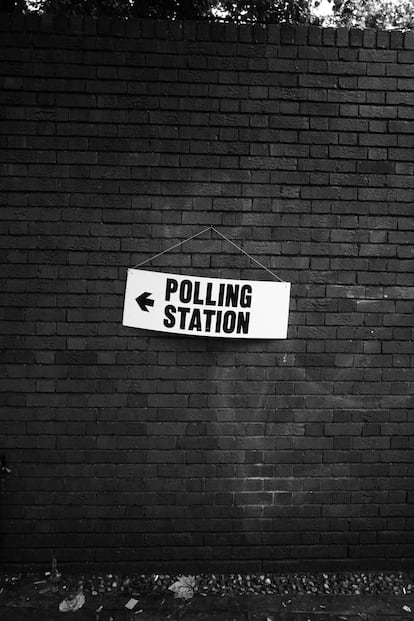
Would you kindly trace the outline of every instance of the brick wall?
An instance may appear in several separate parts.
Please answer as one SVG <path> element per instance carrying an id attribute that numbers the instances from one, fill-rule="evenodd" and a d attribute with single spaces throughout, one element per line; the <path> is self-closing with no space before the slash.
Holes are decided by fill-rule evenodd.
<path id="1" fill-rule="evenodd" d="M 48 562 L 53 549 L 61 562 L 131 563 L 142 568 L 273 570 L 290 563 L 299 566 L 341 564 L 399 565 L 414 558 L 413 430 L 413 312 L 414 308 L 413 175 L 414 33 L 222 25 L 17 18 L 2 23 L 2 210 L 2 346 L 1 387 L 2 451 L 12 469 L 4 498 L 4 557 L 10 562 Z M 212 224 L 293 285 L 288 340 L 252 341 L 182 337 L 121 327 L 126 269 Z M 151 269 L 189 274 L 268 280 L 268 276 L 216 235 L 209 233 L 154 261 Z"/>

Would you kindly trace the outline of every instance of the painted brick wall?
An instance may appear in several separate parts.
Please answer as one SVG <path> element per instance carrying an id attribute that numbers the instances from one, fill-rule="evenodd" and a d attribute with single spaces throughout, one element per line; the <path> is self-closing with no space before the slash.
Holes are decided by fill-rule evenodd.
<path id="1" fill-rule="evenodd" d="M 332 563 L 386 565 L 414 559 L 413 328 L 414 293 L 413 218 L 413 175 L 414 33 L 298 28 L 258 28 L 188 23 L 93 21 L 28 17 L 2 22 L 1 247 L 2 355 L 1 380 L 2 451 L 12 469 L 4 496 L 4 558 L 11 562 L 48 562 L 53 549 L 61 562 L 131 563 L 142 568 L 273 570 L 290 563 L 301 568 Z M 239 341 L 165 335 L 121 327 L 125 269 L 212 224 L 293 285 L 288 339 L 279 341 Z M 151 269 L 193 274 L 268 280 L 268 275 L 216 236 L 210 233 L 154 261 Z"/>

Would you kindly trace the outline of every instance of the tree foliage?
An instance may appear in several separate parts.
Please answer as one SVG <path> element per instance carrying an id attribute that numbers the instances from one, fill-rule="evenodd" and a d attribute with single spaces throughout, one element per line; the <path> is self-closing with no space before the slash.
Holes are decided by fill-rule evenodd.
<path id="1" fill-rule="evenodd" d="M 362 28 L 385 29 L 414 29 L 414 0 L 334 0 L 332 17 L 327 19 L 327 25 Z"/>
<path id="2" fill-rule="evenodd" d="M 227 21 L 238 23 L 303 23 L 311 20 L 310 5 L 309 0 L 223 0 L 216 3 L 215 12 L 223 15 Z"/>
<path id="3" fill-rule="evenodd" d="M 132 4 L 131 13 L 137 17 L 146 17 L 162 19 L 200 19 L 212 17 L 212 4 L 211 0 L 135 0 Z"/>
<path id="4" fill-rule="evenodd" d="M 102 16 L 133 17 L 160 19 L 204 19 L 228 21 L 238 23 L 302 23 L 308 20 L 310 15 L 309 6 L 309 0 L 27 0 L 30 9 L 40 13 L 50 13 L 64 15 L 86 15 L 96 17 Z"/>
<path id="5" fill-rule="evenodd" d="M 101 16 L 134 17 L 161 19 L 199 19 L 210 16 L 211 0 L 36 0 L 38 12 L 71 15 L 87 15 L 97 17 Z"/>
<path id="6" fill-rule="evenodd" d="M 37 6 L 36 10 L 41 13 L 51 13 L 59 15 L 65 15 L 69 16 L 74 15 L 95 16 L 93 17 L 105 16 L 128 17 L 130 13 L 130 4 L 128 0 L 37 0 Z"/>
<path id="7" fill-rule="evenodd" d="M 133 17 L 172 20 L 176 19 L 181 20 L 189 19 L 196 20 L 204 19 L 237 23 L 314 23 L 322 26 L 385 29 L 414 29 L 414 0 L 330 0 L 332 10 L 327 13 L 317 14 L 317 9 L 323 0 L 0 0 L 1 10 L 14 11 L 35 11 L 39 13 L 51 13 L 63 15 L 87 15 L 95 17 L 106 16 L 125 18 Z"/>

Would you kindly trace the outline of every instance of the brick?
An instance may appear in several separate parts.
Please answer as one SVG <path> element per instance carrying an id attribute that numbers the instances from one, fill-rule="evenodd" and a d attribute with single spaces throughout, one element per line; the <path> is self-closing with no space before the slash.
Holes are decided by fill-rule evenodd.
<path id="1" fill-rule="evenodd" d="M 357 47 L 359 47 L 363 45 L 364 35 L 364 31 L 361 29 L 351 29 L 349 33 L 349 40 L 350 46 Z"/>

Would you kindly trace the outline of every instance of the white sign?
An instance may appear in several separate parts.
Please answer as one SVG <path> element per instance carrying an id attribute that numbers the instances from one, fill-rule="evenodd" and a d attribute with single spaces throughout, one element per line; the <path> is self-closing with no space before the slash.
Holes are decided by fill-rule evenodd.
<path id="1" fill-rule="evenodd" d="M 123 325 L 137 328 L 188 335 L 233 338 L 270 339 L 283 339 L 287 337 L 289 306 L 290 282 L 275 282 L 234 280 L 177 275 L 143 270 L 129 269 L 126 287 L 123 318 Z"/>

